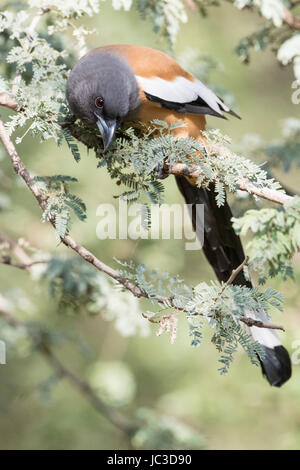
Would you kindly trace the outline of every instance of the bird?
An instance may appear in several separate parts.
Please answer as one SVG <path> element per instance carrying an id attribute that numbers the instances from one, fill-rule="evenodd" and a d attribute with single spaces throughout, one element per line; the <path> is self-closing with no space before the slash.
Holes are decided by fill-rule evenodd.
<path id="1" fill-rule="evenodd" d="M 203 133 L 206 127 L 206 115 L 226 119 L 226 115 L 239 116 L 226 105 L 215 93 L 199 80 L 180 66 L 173 58 L 161 51 L 147 47 L 135 45 L 118 44 L 99 47 L 90 51 L 79 60 L 69 74 L 66 87 L 66 96 L 71 110 L 75 117 L 98 127 L 102 137 L 104 152 L 108 149 L 119 126 L 129 122 L 141 122 L 148 126 L 154 119 L 164 121 L 170 125 L 181 120 L 182 126 L 172 130 L 175 138 L 193 137 L 195 139 L 204 139 Z M 199 204 L 204 204 L 204 232 L 203 251 L 220 282 L 226 282 L 234 270 L 243 263 L 245 256 L 241 241 L 231 225 L 232 213 L 227 201 L 220 207 L 216 204 L 214 183 L 207 188 L 197 186 L 194 181 L 184 176 L 175 176 L 177 185 L 185 201 L 193 209 Z M 264 351 L 263 357 L 259 357 L 262 372 L 271 386 L 281 387 L 291 376 L 291 361 L 288 353 L 282 344 L 276 332 L 272 329 L 245 326 L 254 341 L 258 341 Z M 241 270 L 232 283 L 252 288 L 252 283 Z M 265 322 L 267 318 L 265 311 L 258 313 L 246 312 L 249 317 Z M 196 211 L 191 210 L 192 226 L 200 238 L 196 222 Z"/>

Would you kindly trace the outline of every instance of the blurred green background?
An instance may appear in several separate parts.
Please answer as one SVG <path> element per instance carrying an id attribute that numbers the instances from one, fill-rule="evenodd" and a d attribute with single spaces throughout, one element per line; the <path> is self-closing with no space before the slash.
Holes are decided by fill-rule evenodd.
<path id="1" fill-rule="evenodd" d="M 80 339 L 90 345 L 90 353 L 83 356 L 72 341 L 56 351 L 60 359 L 83 378 L 88 378 L 91 365 L 101 361 L 110 366 L 122 367 L 131 379 L 132 397 L 123 408 L 129 415 L 136 407 L 149 407 L 178 418 L 194 427 L 205 437 L 209 449 L 295 449 L 300 447 L 300 366 L 295 365 L 293 377 L 282 389 L 271 388 L 261 376 L 260 370 L 252 366 L 241 350 L 227 377 L 218 374 L 218 357 L 207 336 L 197 350 L 190 347 L 186 322 L 180 319 L 176 344 L 170 345 L 168 335 L 157 337 L 151 324 L 151 336 L 123 338 L 109 321 L 83 314 L 71 316 L 58 314 L 55 301 L 50 297 L 47 285 L 33 282 L 26 273 L 0 264 L 1 290 L 19 298 L 25 320 L 41 320 L 50 326 L 76 333 Z M 16 354 L 8 354 L 8 364 L 0 367 L 0 449 L 128 449 L 128 442 L 121 433 L 103 418 L 64 380 L 56 385 L 48 399 L 39 392 L 40 384 L 52 374 L 49 366 L 37 352 L 33 354 L 25 347 Z M 231 119 L 226 122 L 208 117 L 208 125 L 219 128 L 238 142 L 245 133 L 258 133 L 266 140 L 279 136 L 281 119 L 299 114 L 299 109 L 291 103 L 292 70 L 281 69 L 270 52 L 254 54 L 250 66 L 242 65 L 234 52 L 238 40 L 255 29 L 260 20 L 255 14 L 236 11 L 230 4 L 210 10 L 209 18 L 204 19 L 194 12 L 180 31 L 175 50 L 177 56 L 192 47 L 221 61 L 227 71 L 223 74 L 216 73 L 214 79 L 234 93 L 242 121 Z M 83 150 L 83 157 L 77 165 L 65 145 L 59 150 L 54 143 L 41 143 L 28 137 L 18 148 L 29 170 L 35 174 L 69 174 L 78 178 L 79 182 L 74 189 L 88 205 L 88 219 L 86 223 L 75 222 L 72 235 L 106 262 L 112 263 L 112 257 L 129 258 L 179 275 L 191 284 L 215 278 L 202 253 L 184 251 L 184 240 L 134 241 L 127 240 L 101 241 L 96 238 L 96 208 L 102 202 L 113 202 L 113 195 L 120 193 L 120 188 L 111 182 L 103 169 L 96 169 L 95 157 Z M 7 158 L 2 158 L 1 169 L 9 180 L 0 189 L 12 199 L 9 209 L 0 213 L 0 229 L 15 239 L 23 237 L 36 247 L 59 255 L 68 252 L 63 246 L 57 246 L 53 230 L 40 222 L 40 211 L 28 190 L 16 180 Z M 115 12 L 108 1 L 102 5 L 100 15 L 83 22 L 97 29 L 97 34 L 89 37 L 89 47 L 115 43 L 131 43 L 164 49 L 165 44 L 157 40 L 149 23 L 141 20 L 136 12 Z M 286 298 L 284 314 L 275 314 L 273 320 L 285 324 L 286 333 L 280 333 L 286 348 L 293 353 L 293 341 L 300 339 L 299 295 L 300 263 L 299 257 L 295 262 L 298 283 L 273 281 L 269 283 L 283 292 Z M 174 180 L 170 178 L 166 182 L 166 202 L 181 202 Z M 282 182 L 297 189 L 300 171 L 293 167 L 292 173 L 280 175 Z M 23 305 L 23 296 L 31 301 L 32 306 Z"/>

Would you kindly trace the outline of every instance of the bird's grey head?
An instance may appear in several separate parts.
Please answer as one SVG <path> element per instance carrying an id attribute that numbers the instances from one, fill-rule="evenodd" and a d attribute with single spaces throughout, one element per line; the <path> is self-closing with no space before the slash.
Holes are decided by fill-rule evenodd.
<path id="1" fill-rule="evenodd" d="M 139 88 L 134 73 L 126 62 L 121 58 L 111 53 L 104 51 L 100 51 L 84 57 L 78 62 L 71 72 L 67 81 L 66 95 L 71 109 L 74 114 L 81 119 L 88 122 L 97 124 L 103 139 L 104 149 L 106 150 L 111 142 L 118 126 L 139 104 Z"/>

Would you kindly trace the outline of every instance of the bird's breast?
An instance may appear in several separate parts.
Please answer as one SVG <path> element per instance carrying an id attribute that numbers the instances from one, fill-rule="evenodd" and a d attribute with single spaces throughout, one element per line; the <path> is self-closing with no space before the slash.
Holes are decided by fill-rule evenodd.
<path id="1" fill-rule="evenodd" d="M 196 139 L 201 138 L 206 126 L 206 120 L 204 115 L 196 115 L 187 113 L 185 114 L 178 113 L 172 110 L 164 108 L 158 103 L 150 101 L 146 98 L 141 98 L 141 104 L 137 109 L 128 116 L 129 120 L 133 122 L 136 121 L 140 121 L 149 125 L 155 119 L 167 122 L 169 125 L 182 121 L 182 126 L 178 127 L 172 131 L 175 137 L 192 137 Z"/>

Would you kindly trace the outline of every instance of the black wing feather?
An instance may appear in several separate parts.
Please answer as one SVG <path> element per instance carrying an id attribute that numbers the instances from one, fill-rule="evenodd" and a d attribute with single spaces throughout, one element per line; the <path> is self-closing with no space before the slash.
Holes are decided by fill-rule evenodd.
<path id="1" fill-rule="evenodd" d="M 146 92 L 144 92 L 147 99 L 150 101 L 158 103 L 165 108 L 170 109 L 183 114 L 187 113 L 205 115 L 210 115 L 224 119 L 228 119 L 222 114 L 217 112 L 213 109 L 200 97 L 193 101 L 185 103 L 181 103 L 169 101 L 158 97 Z M 228 112 L 230 114 L 240 119 L 242 119 L 235 112 L 231 110 L 227 111 L 224 108 L 224 112 Z"/>

